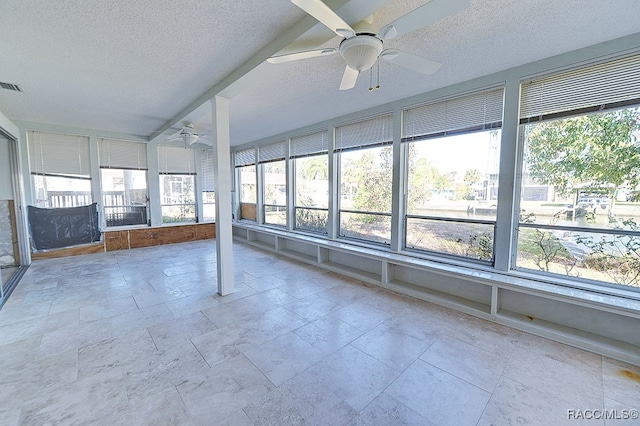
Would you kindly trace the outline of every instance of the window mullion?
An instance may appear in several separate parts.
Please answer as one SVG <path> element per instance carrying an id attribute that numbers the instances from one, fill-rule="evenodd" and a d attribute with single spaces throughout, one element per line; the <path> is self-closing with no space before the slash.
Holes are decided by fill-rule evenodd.
<path id="1" fill-rule="evenodd" d="M 498 183 L 498 197 L 496 217 L 496 228 L 494 236 L 494 265 L 497 270 L 508 271 L 512 266 L 512 252 L 516 246 L 517 210 L 515 205 L 519 199 L 515 186 L 516 178 L 516 172 L 520 173 L 522 152 L 522 142 L 518 136 L 519 129 L 518 116 L 520 97 L 520 86 L 519 81 L 513 79 L 506 82 L 504 92 L 503 126 L 501 136 L 500 157 Z"/>

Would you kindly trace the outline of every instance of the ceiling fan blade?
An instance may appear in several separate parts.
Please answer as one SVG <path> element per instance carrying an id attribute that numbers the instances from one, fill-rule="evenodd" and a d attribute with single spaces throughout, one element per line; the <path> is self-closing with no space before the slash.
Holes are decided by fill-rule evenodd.
<path id="1" fill-rule="evenodd" d="M 167 141 L 171 141 L 180 140 L 180 136 L 182 131 L 182 129 L 179 130 L 167 136 Z"/>
<path id="2" fill-rule="evenodd" d="M 299 7 L 340 36 L 346 38 L 354 36 L 355 32 L 352 27 L 348 24 L 324 3 L 320 0 L 291 0 L 293 4 Z"/>
<path id="3" fill-rule="evenodd" d="M 340 90 L 348 90 L 354 87 L 357 81 L 359 75 L 359 71 L 353 69 L 346 65 L 345 69 L 340 86 Z"/>
<path id="4" fill-rule="evenodd" d="M 397 65 L 425 74 L 432 74 L 438 71 L 442 65 L 441 63 L 422 57 L 417 55 L 394 49 L 386 49 L 381 53 L 380 58 Z"/>
<path id="5" fill-rule="evenodd" d="M 389 40 L 411 32 L 418 29 L 432 24 L 451 15 L 455 14 L 470 6 L 470 0 L 433 0 L 417 8 L 380 29 L 379 36 L 384 40 Z"/>
<path id="6" fill-rule="evenodd" d="M 197 140 L 191 143 L 191 145 L 197 143 L 202 145 L 213 146 L 213 141 L 209 139 L 211 138 L 200 136 Z"/>
<path id="7" fill-rule="evenodd" d="M 326 56 L 334 54 L 338 51 L 334 48 L 327 48 L 325 49 L 321 49 L 305 51 L 282 55 L 273 56 L 267 59 L 267 63 L 276 64 L 288 62 L 315 57 L 322 56 Z"/>

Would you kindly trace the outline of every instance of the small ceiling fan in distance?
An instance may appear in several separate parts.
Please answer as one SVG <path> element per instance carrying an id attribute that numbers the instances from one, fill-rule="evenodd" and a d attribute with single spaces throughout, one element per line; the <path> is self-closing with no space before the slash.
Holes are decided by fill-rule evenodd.
<path id="1" fill-rule="evenodd" d="M 211 145 L 208 140 L 204 137 L 195 132 L 193 123 L 189 123 L 182 127 L 182 129 L 167 137 L 167 142 L 183 141 L 186 147 L 189 145 L 193 145 L 194 143 L 199 142 L 209 145 Z"/>
<path id="2" fill-rule="evenodd" d="M 444 18 L 459 12 L 469 6 L 471 0 L 433 0 L 381 28 L 376 34 L 368 19 L 351 26 L 320 0 L 290 0 L 296 5 L 312 16 L 339 36 L 343 38 L 338 48 L 326 48 L 273 56 L 266 60 L 270 63 L 276 64 L 338 53 L 343 57 L 346 65 L 340 86 L 340 90 L 347 90 L 354 87 L 361 72 L 369 69 L 380 59 L 425 74 L 434 74 L 442 64 L 423 57 L 396 49 L 383 47 L 385 42 L 401 36 L 436 22 Z"/>

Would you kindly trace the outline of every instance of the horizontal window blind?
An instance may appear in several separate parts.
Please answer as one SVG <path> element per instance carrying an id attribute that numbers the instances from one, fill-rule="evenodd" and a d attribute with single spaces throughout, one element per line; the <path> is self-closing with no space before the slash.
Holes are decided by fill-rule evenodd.
<path id="1" fill-rule="evenodd" d="M 407 109 L 403 112 L 403 140 L 410 140 L 414 138 L 472 130 L 501 127 L 503 108 L 503 88 L 497 88 L 441 100 Z"/>
<path id="2" fill-rule="evenodd" d="M 258 159 L 260 163 L 285 159 L 285 140 L 274 143 L 265 145 L 263 145 L 258 147 Z"/>
<path id="3" fill-rule="evenodd" d="M 135 169 L 140 170 L 147 170 L 147 157 L 146 144 L 141 142 L 128 141 L 122 140 L 103 138 L 99 138 L 98 143 L 99 163 L 101 168 Z"/>
<path id="4" fill-rule="evenodd" d="M 90 167 L 89 138 L 86 136 L 28 131 L 27 137 L 28 141 L 29 157 L 31 173 L 36 174 L 42 174 L 63 175 L 83 177 L 90 177 Z"/>
<path id="5" fill-rule="evenodd" d="M 212 192 L 215 190 L 214 183 L 214 156 L 213 151 L 209 150 L 202 150 L 201 160 L 202 172 L 202 192 Z"/>
<path id="6" fill-rule="evenodd" d="M 322 131 L 294 137 L 291 139 L 290 154 L 292 158 L 310 155 L 326 153 L 328 152 L 328 131 Z"/>
<path id="7" fill-rule="evenodd" d="M 335 139 L 336 151 L 354 148 L 392 143 L 393 139 L 393 114 L 385 114 L 360 121 L 349 123 L 336 127 L 335 132 Z"/>
<path id="8" fill-rule="evenodd" d="M 190 148 L 167 146 L 160 145 L 158 148 L 159 174 L 195 174 L 194 159 L 194 151 Z"/>
<path id="9" fill-rule="evenodd" d="M 256 163 L 255 152 L 255 148 L 247 149 L 235 152 L 235 167 L 243 166 L 252 165 Z"/>
<path id="10" fill-rule="evenodd" d="M 595 110 L 611 108 L 630 103 L 635 100 L 640 104 L 640 54 L 617 59 L 535 79 L 521 83 L 521 99 L 520 114 L 521 122 L 540 120 L 550 116 L 578 110 L 591 108 Z"/>

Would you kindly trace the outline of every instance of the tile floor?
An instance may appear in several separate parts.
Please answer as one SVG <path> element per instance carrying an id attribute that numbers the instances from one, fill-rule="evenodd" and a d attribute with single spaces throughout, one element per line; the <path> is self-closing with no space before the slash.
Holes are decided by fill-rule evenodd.
<path id="1" fill-rule="evenodd" d="M 214 241 L 198 242 L 34 262 L 0 313 L 0 425 L 403 425 L 480 425 L 639 424 L 637 420 L 580 420 L 593 414 L 587 410 L 609 410 L 620 418 L 640 407 L 640 369 L 425 302 L 405 297 L 241 244 L 234 244 L 236 293 L 223 298 L 216 294 Z"/>

